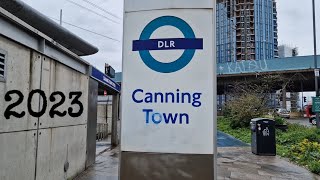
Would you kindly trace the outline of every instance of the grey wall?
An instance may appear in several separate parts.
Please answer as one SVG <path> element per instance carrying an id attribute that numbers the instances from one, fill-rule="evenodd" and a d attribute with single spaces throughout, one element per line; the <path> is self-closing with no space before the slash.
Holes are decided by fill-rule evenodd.
<path id="1" fill-rule="evenodd" d="M 89 100 L 88 107 L 88 119 L 87 138 L 87 150 L 86 167 L 88 167 L 93 164 L 94 164 L 96 156 L 96 138 L 97 118 L 97 104 L 98 86 L 98 82 L 92 79 L 90 79 L 89 84 L 89 93 L 88 102 Z"/>
<path id="2" fill-rule="evenodd" d="M 85 169 L 87 138 L 88 102 L 89 77 L 35 51 L 29 49 L 1 36 L 0 37 L 0 49 L 6 51 L 8 55 L 6 63 L 7 74 L 5 82 L 0 82 L 0 155 L 0 180 L 22 179 L 27 180 L 42 179 L 51 180 L 72 178 Z M 80 117 L 73 118 L 68 115 L 62 118 L 58 116 L 51 118 L 49 115 L 49 111 L 56 102 L 50 102 L 49 97 L 53 91 L 60 91 L 64 93 L 66 97 L 66 101 L 57 109 L 60 111 L 68 110 L 71 105 L 71 101 L 69 98 L 69 92 L 74 91 L 80 91 L 83 93 L 80 99 L 84 107 L 84 111 Z M 34 89 L 40 89 L 44 91 L 47 97 L 48 102 L 48 106 L 44 115 L 39 118 L 32 117 L 28 112 L 27 105 L 27 100 L 29 92 Z M 4 102 L 5 93 L 11 90 L 20 90 L 24 96 L 24 100 L 21 104 L 14 108 L 14 111 L 20 112 L 25 111 L 26 115 L 22 118 L 16 118 L 12 116 L 9 120 L 5 119 L 4 114 L 5 109 L 11 104 L 17 100 L 17 96 L 13 96 L 12 102 Z M 42 106 L 43 102 L 37 94 L 33 97 L 32 104 L 32 109 L 36 111 Z M 68 171 L 64 171 L 65 164 L 69 164 Z M 74 105 L 74 111 L 78 110 L 76 105 Z"/>

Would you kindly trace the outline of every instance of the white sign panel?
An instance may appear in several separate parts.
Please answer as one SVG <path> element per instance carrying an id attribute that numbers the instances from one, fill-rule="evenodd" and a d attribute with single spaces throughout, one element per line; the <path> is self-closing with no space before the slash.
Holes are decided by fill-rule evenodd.
<path id="1" fill-rule="evenodd" d="M 197 154 L 213 154 L 214 146 L 214 132 L 215 90 L 215 63 L 213 51 L 213 9 L 167 9 L 126 13 L 124 21 L 123 82 L 122 90 L 121 151 Z"/>
<path id="2" fill-rule="evenodd" d="M 315 77 L 319 77 L 319 69 L 314 69 Z"/>

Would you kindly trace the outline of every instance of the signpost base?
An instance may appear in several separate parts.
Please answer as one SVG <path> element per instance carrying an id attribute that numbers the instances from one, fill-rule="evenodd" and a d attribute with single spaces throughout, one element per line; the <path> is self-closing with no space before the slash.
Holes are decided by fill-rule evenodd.
<path id="1" fill-rule="evenodd" d="M 214 168 L 213 166 L 214 156 L 211 154 L 206 155 L 192 154 L 170 154 L 152 153 L 130 152 L 121 152 L 121 156 L 120 177 L 121 180 L 187 180 L 213 180 L 214 176 L 213 172 Z"/>

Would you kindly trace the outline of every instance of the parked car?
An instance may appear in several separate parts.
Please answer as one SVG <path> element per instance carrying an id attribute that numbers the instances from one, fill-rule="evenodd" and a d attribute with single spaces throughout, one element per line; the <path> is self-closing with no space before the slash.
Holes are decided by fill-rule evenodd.
<path id="1" fill-rule="evenodd" d="M 316 118 L 315 114 L 312 110 L 312 105 L 309 105 L 305 106 L 305 111 L 306 115 L 309 119 L 309 122 L 314 125 L 316 125 Z"/>
<path id="2" fill-rule="evenodd" d="M 313 125 L 316 125 L 316 117 L 317 116 L 313 115 L 309 118 L 309 122 Z"/>
<path id="3" fill-rule="evenodd" d="M 290 119 L 290 112 L 288 110 L 281 108 L 277 108 L 276 110 L 276 114 L 281 117 L 284 118 Z"/>

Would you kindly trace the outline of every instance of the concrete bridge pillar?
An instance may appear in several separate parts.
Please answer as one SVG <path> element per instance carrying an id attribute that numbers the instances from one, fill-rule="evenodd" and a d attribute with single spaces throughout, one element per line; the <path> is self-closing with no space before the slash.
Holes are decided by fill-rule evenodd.
<path id="1" fill-rule="evenodd" d="M 286 92 L 286 85 L 283 85 L 282 90 L 282 108 L 286 109 L 287 105 L 287 101 L 286 94 L 287 90 Z"/>

